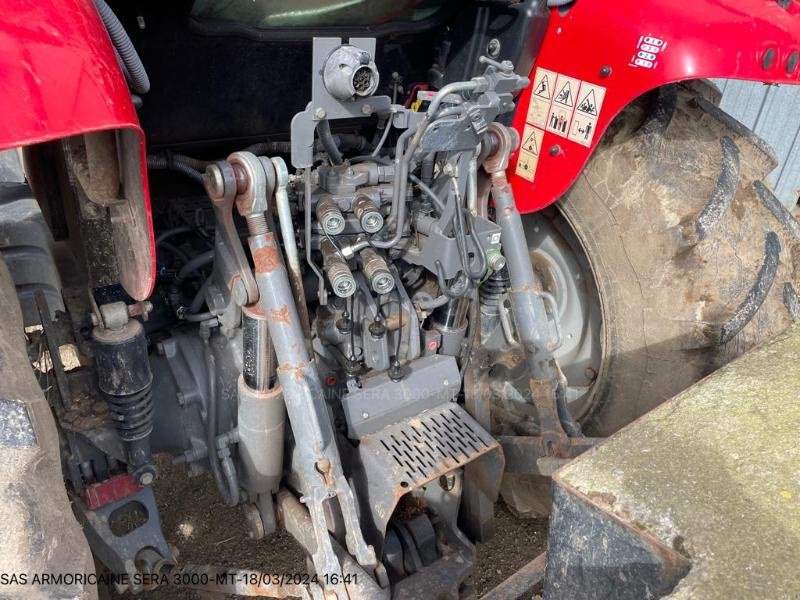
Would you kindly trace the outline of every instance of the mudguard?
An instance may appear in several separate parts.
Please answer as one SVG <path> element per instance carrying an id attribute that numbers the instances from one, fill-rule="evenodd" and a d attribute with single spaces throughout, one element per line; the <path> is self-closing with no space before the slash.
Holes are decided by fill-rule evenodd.
<path id="1" fill-rule="evenodd" d="M 611 3 L 600 0 L 579 0 L 565 12 L 554 8 L 539 55 L 530 74 L 531 85 L 520 96 L 513 124 L 522 142 L 510 165 L 511 181 L 520 212 L 532 212 L 555 202 L 574 183 L 613 118 L 627 105 L 643 93 L 666 84 L 698 78 L 726 78 L 796 84 L 800 75 L 800 4 L 795 0 L 696 0 L 688 3 L 671 0 L 621 0 Z"/>
<path id="2" fill-rule="evenodd" d="M 151 294 L 155 278 L 155 254 L 147 176 L 144 139 L 125 79 L 117 61 L 114 49 L 98 14 L 90 0 L 0 0 L 0 107 L 0 149 L 19 147 L 102 130 L 116 130 L 124 204 L 111 208 L 117 259 L 122 285 L 133 299 L 143 300 Z"/>

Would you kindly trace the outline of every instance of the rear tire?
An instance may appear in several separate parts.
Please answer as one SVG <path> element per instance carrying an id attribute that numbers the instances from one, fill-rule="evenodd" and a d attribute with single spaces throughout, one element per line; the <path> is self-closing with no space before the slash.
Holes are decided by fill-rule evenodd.
<path id="1" fill-rule="evenodd" d="M 607 436 L 724 364 L 786 328 L 800 317 L 799 279 L 800 273 L 800 226 L 761 181 L 777 162 L 770 148 L 752 132 L 699 95 L 694 88 L 669 86 L 628 107 L 612 126 L 574 186 L 557 204 L 581 244 L 593 272 L 602 313 L 602 360 L 583 419 L 586 433 Z M 531 517 L 542 513 L 542 485 L 527 477 L 511 476 L 504 480 L 503 498 L 519 514 Z"/>

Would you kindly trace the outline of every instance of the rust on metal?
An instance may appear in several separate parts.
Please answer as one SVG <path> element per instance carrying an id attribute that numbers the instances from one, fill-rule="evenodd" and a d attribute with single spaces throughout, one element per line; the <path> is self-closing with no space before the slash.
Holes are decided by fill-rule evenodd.
<path id="1" fill-rule="evenodd" d="M 300 363 L 298 366 L 290 363 L 285 363 L 278 366 L 277 371 L 280 375 L 282 373 L 288 374 L 293 377 L 297 381 L 304 380 L 308 363 Z"/>
<path id="2" fill-rule="evenodd" d="M 243 307 L 243 311 L 250 317 L 258 319 L 265 319 L 266 317 L 264 311 L 259 302 L 254 303 Z"/>
<path id="3" fill-rule="evenodd" d="M 269 319 L 273 322 L 278 323 L 288 324 L 290 321 L 290 310 L 288 304 L 284 304 L 284 305 L 277 309 L 270 309 Z"/>
<path id="4" fill-rule="evenodd" d="M 268 245 L 253 251 L 253 256 L 256 273 L 269 273 L 273 271 L 281 265 L 281 259 L 277 247 L 274 245 Z"/>

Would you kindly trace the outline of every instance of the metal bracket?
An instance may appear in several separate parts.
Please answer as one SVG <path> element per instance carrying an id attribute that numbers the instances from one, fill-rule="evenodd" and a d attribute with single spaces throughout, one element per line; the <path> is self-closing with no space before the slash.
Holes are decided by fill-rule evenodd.
<path id="1" fill-rule="evenodd" d="M 291 123 L 291 163 L 297 169 L 311 167 L 313 163 L 313 149 L 316 124 L 323 119 L 331 120 L 366 117 L 376 113 L 390 113 L 391 99 L 387 96 L 374 96 L 343 102 L 333 97 L 325 87 L 322 74 L 326 60 L 343 42 L 341 38 L 314 38 L 313 43 L 312 76 L 312 99 L 304 111 L 296 114 Z M 357 47 L 375 57 L 376 38 L 350 38 L 349 44 Z"/>
<path id="2" fill-rule="evenodd" d="M 132 592 L 136 593 L 142 590 L 142 585 L 134 575 L 138 574 L 137 560 L 144 557 L 141 551 L 147 551 L 148 559 L 152 549 L 161 557 L 156 563 L 145 561 L 158 569 L 162 566 L 171 565 L 173 561 L 172 552 L 163 535 L 154 496 L 151 487 L 143 487 L 138 492 L 90 511 L 81 498 L 73 498 L 78 518 L 81 522 L 86 537 L 93 551 L 104 565 L 118 575 L 128 575 L 128 584 Z M 123 535 L 117 536 L 112 529 L 112 521 L 123 508 L 137 506 L 145 511 L 146 521 L 139 526 Z"/>

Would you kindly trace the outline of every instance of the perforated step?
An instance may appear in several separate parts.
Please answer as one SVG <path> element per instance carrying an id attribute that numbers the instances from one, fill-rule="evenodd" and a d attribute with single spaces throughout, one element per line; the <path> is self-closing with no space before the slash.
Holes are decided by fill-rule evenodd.
<path id="1" fill-rule="evenodd" d="M 365 463 L 371 466 L 370 472 L 375 473 L 374 469 L 386 474 L 400 493 L 423 485 L 455 469 L 463 466 L 484 454 L 498 448 L 498 443 L 462 408 L 457 403 L 449 402 L 384 428 L 376 433 L 361 438 L 359 451 Z"/>

